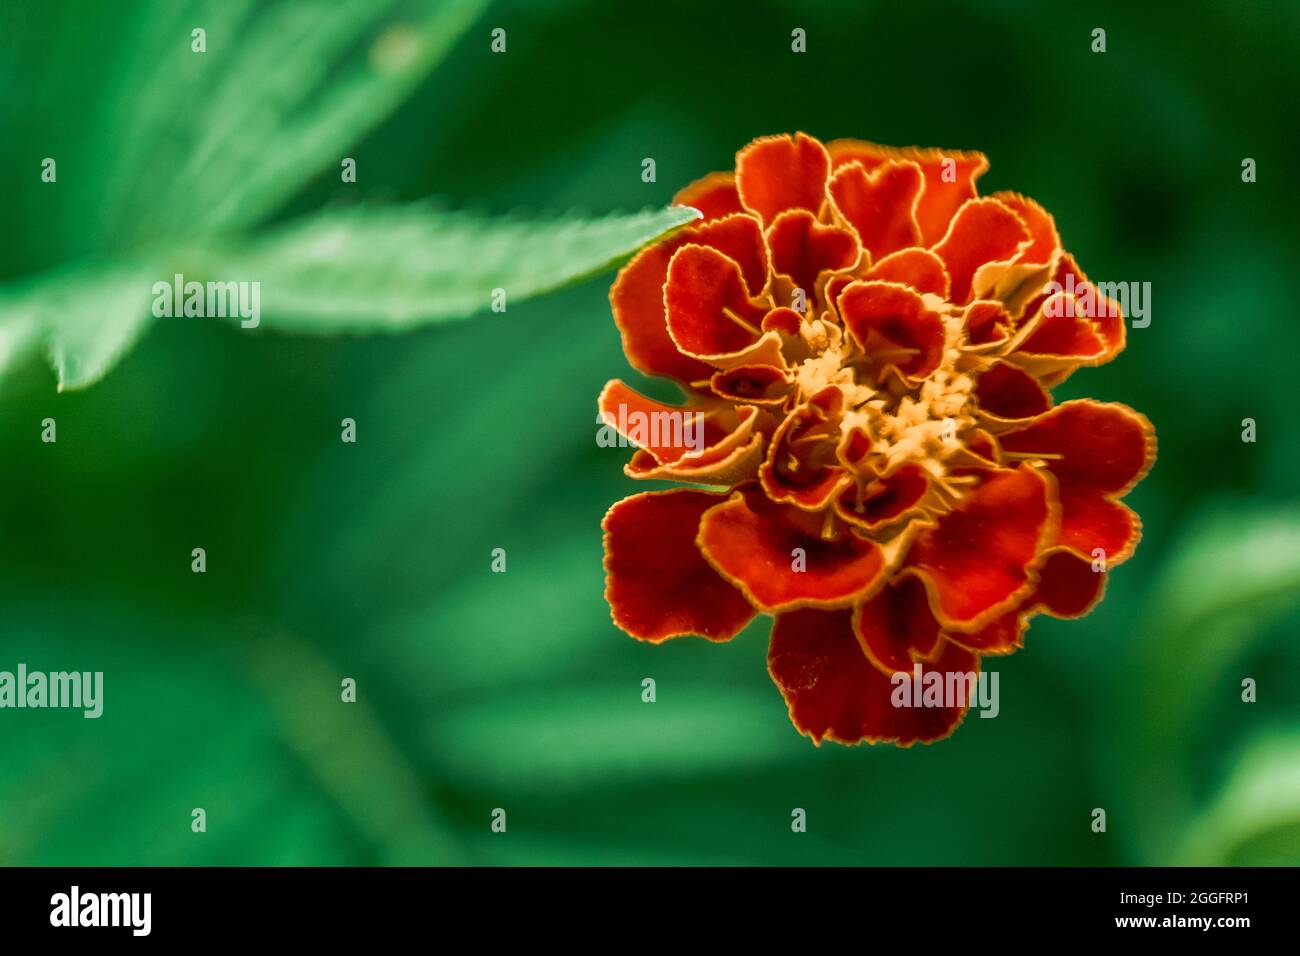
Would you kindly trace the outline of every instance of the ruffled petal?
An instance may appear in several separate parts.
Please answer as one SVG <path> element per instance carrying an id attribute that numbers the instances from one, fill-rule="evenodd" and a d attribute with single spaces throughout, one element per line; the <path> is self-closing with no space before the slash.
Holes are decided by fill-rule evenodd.
<path id="1" fill-rule="evenodd" d="M 989 300 L 976 300 L 968 305 L 963 313 L 963 325 L 972 346 L 994 346 L 1007 341 L 1010 337 L 1014 321 L 1001 303 Z"/>
<path id="2" fill-rule="evenodd" d="M 869 662 L 853 632 L 851 611 L 800 610 L 778 616 L 773 630 L 768 653 L 768 670 L 783 696 L 796 729 L 819 744 L 825 739 L 849 744 L 861 742 L 894 742 L 903 746 L 942 739 L 950 734 L 965 716 L 966 707 L 926 707 L 894 706 L 895 699 L 903 694 L 895 681 Z M 977 673 L 978 657 L 946 641 L 936 661 L 923 665 L 923 673 Z"/>
<path id="3" fill-rule="evenodd" d="M 950 640 L 980 655 L 1008 655 L 1023 647 L 1024 635 L 1028 627 L 1028 616 L 1020 609 L 1015 609 L 1000 615 L 978 630 L 966 633 L 954 632 L 947 635 Z"/>
<path id="4" fill-rule="evenodd" d="M 997 200 L 1017 214 L 1032 240 L 1029 246 L 1021 250 L 1018 261 L 1031 264 L 1048 264 L 1062 247 L 1053 217 L 1038 202 L 1013 192 L 995 192 L 989 197 Z"/>
<path id="5" fill-rule="evenodd" d="M 668 334 L 663 296 L 669 263 L 676 247 L 671 241 L 647 247 L 635 256 L 619 273 L 611 289 L 610 298 L 614 320 L 621 334 L 624 353 L 632 366 L 645 374 L 673 379 L 684 385 L 706 378 L 714 371 L 706 363 L 682 354 Z"/>
<path id="6" fill-rule="evenodd" d="M 977 383 L 975 393 L 981 412 L 1003 421 L 1027 420 L 1045 412 L 1050 408 L 1051 398 L 1036 379 L 1014 366 L 999 361 L 994 363 L 982 372 Z"/>
<path id="7" fill-rule="evenodd" d="M 753 618 L 755 610 L 738 590 L 717 575 L 701 555 L 694 542 L 702 514 L 720 500 L 721 496 L 683 489 L 634 495 L 613 505 L 603 520 L 607 598 L 615 624 L 635 638 L 655 643 L 680 635 L 697 634 L 718 642 L 732 638 Z"/>
<path id="8" fill-rule="evenodd" d="M 944 344 L 944 325 L 941 317 L 926 307 L 920 294 L 903 285 L 872 280 L 854 282 L 838 295 L 838 309 L 846 328 L 868 357 L 879 360 L 882 367 L 894 366 L 905 376 L 923 378 L 931 374 L 942 359 Z"/>
<path id="9" fill-rule="evenodd" d="M 701 521 L 698 543 L 707 560 L 721 575 L 741 589 L 758 608 L 770 613 L 802 607 L 842 607 L 865 595 L 883 579 L 886 563 L 882 550 L 872 542 L 847 533 L 828 541 L 819 536 L 819 517 L 773 503 L 755 488 L 735 492 L 730 499 L 710 509 Z"/>
<path id="10" fill-rule="evenodd" d="M 746 290 L 750 295 L 759 296 L 766 288 L 770 263 L 762 228 L 756 219 L 746 213 L 731 215 L 693 227 L 690 235 L 683 238 L 721 253 L 735 262 L 739 268 L 745 283 Z"/>
<path id="11" fill-rule="evenodd" d="M 788 209 L 803 209 L 818 215 L 825 200 L 830 161 L 825 149 L 819 141 L 803 133 L 780 135 L 756 139 L 736 155 L 736 178 L 739 197 L 745 207 L 760 216 L 765 224 L 771 224 L 779 214 Z"/>
<path id="12" fill-rule="evenodd" d="M 1121 404 L 1103 404 L 1087 400 L 1065 402 L 1023 426 L 1000 435 L 1003 452 L 1027 459 L 1040 458 L 1056 478 L 1062 512 L 1058 543 L 1091 562 L 1095 549 L 1103 551 L 1109 566 L 1117 564 L 1132 554 L 1141 530 L 1138 516 L 1117 501 L 1141 479 L 1154 461 L 1156 450 L 1154 430 L 1146 417 Z"/>
<path id="13" fill-rule="evenodd" d="M 766 234 L 774 274 L 787 279 L 791 287 L 801 289 L 810 300 L 820 289 L 819 279 L 826 273 L 841 272 L 854 267 L 860 258 L 860 252 L 855 236 L 842 228 L 820 224 L 812 214 L 804 210 L 790 210 L 780 214 L 769 228 Z"/>
<path id="14" fill-rule="evenodd" d="M 911 672 L 915 663 L 934 655 L 942 639 L 939 623 L 930 611 L 924 586 L 917 577 L 907 576 L 881 589 L 874 597 L 858 606 L 854 611 L 853 627 L 863 649 L 873 664 L 888 675 L 899 671 Z"/>
<path id="15" fill-rule="evenodd" d="M 715 372 L 709 386 L 717 396 L 733 401 L 752 403 L 758 405 L 782 405 L 788 400 L 793 384 L 793 378 L 790 372 L 768 365 L 743 365 L 724 371 Z"/>
<path id="16" fill-rule="evenodd" d="M 802 316 L 792 308 L 786 307 L 779 307 L 772 310 L 764 317 L 761 327 L 762 331 L 767 332 L 775 330 L 788 337 L 795 337 L 799 336 L 803 320 Z"/>
<path id="17" fill-rule="evenodd" d="M 669 335 L 680 351 L 693 357 L 707 359 L 741 352 L 759 340 L 759 326 L 768 310 L 764 305 L 750 298 L 739 267 L 734 260 L 712 248 L 688 244 L 674 253 L 669 268 L 664 293 Z"/>
<path id="18" fill-rule="evenodd" d="M 915 209 L 923 188 L 923 177 L 919 164 L 904 160 L 893 160 L 882 163 L 869 173 L 857 162 L 840 167 L 831 178 L 829 192 L 842 219 L 856 232 L 858 239 L 874 261 L 901 249 L 916 246 L 920 240 L 920 230 L 916 221 Z"/>
<path id="19" fill-rule="evenodd" d="M 951 280 L 951 302 L 964 305 L 971 297 L 972 281 L 980 268 L 989 263 L 1008 261 L 1031 242 L 1029 232 L 1014 212 L 996 200 L 985 198 L 969 200 L 957 212 L 943 238 L 932 248 L 944 262 Z"/>
<path id="20" fill-rule="evenodd" d="M 1094 571 L 1090 562 L 1082 559 L 1067 551 L 1056 551 L 1049 554 L 1039 571 L 1039 579 L 1035 593 L 1029 604 L 1055 617 L 1069 619 L 1085 616 L 1100 600 L 1104 591 L 1107 574 L 1103 571 Z"/>
<path id="21" fill-rule="evenodd" d="M 1085 320 L 1080 323 L 1068 322 L 1052 322 L 1054 328 L 1032 343 L 1018 346 L 1025 352 L 1084 356 L 1087 360 L 1080 364 L 1099 365 L 1109 361 L 1122 351 L 1126 343 L 1126 327 L 1123 314 L 1118 304 L 1106 296 L 1090 282 L 1069 253 L 1059 252 L 1054 258 L 1054 266 L 1042 273 L 1029 294 L 1017 293 L 1019 323 L 1027 337 L 1038 333 L 1038 325 L 1051 318 L 1049 312 L 1067 312 L 1066 318 Z M 1096 337 L 1086 347 L 1075 345 L 1062 349 L 1061 340 L 1078 323 L 1088 331 L 1076 334 Z M 1048 308 L 1048 299 L 1059 299 Z"/>
<path id="22" fill-rule="evenodd" d="M 646 450 L 660 463 L 673 462 L 692 453 L 698 454 L 721 442 L 747 418 L 752 419 L 753 409 L 739 416 L 728 409 L 719 409 L 715 414 L 706 414 L 701 409 L 668 405 L 642 395 L 618 379 L 608 382 L 598 398 L 598 407 L 602 421 L 616 430 L 629 442 Z"/>
<path id="23" fill-rule="evenodd" d="M 905 249 L 887 256 L 871 266 L 865 278 L 904 284 L 923 294 L 934 294 L 946 300 L 949 294 L 950 281 L 942 259 L 929 250 L 915 248 Z"/>
<path id="24" fill-rule="evenodd" d="M 941 516 L 935 527 L 922 531 L 912 546 L 906 571 L 918 573 L 927 585 L 932 609 L 944 627 L 975 632 L 1001 613 L 1016 606 L 1034 587 L 1031 565 L 1055 530 L 1056 517 L 1048 478 L 1027 463 L 1014 470 L 994 472 L 959 504 L 957 509 Z"/>
<path id="25" fill-rule="evenodd" d="M 836 513 L 847 522 L 871 530 L 887 525 L 906 515 L 914 513 L 929 489 L 929 474 L 917 463 L 905 463 L 888 476 L 842 489 L 835 499 Z"/>
<path id="26" fill-rule="evenodd" d="M 1048 297 L 1040 309 L 1025 326 L 1025 334 L 1014 347 L 1017 361 L 1040 356 L 1067 360 L 1069 365 L 1096 364 L 1103 359 L 1107 346 L 1094 322 L 1077 310 L 1075 297 L 1066 293 L 1058 293 Z M 1050 367 L 1037 364 L 1031 361 L 1027 364 L 1035 368 Z"/>
<path id="27" fill-rule="evenodd" d="M 729 443 L 721 444 L 699 456 L 686 456 L 672 463 L 660 464 L 646 451 L 638 450 L 623 470 L 631 478 L 642 480 L 659 479 L 714 486 L 730 487 L 755 478 L 764 457 L 764 434 L 754 431 L 743 444 L 733 446 Z"/>
<path id="28" fill-rule="evenodd" d="M 834 429 L 841 409 L 842 394 L 835 388 L 826 391 L 822 401 L 811 401 L 793 410 L 784 420 L 773 435 L 766 460 L 759 473 L 763 489 L 773 501 L 787 502 L 805 510 L 819 510 L 849 481 L 833 454 L 834 448 L 827 438 Z"/>
<path id="29" fill-rule="evenodd" d="M 826 144 L 835 169 L 857 161 L 869 172 L 884 162 L 902 160 L 914 162 L 922 169 L 925 185 L 915 210 L 922 244 L 930 246 L 945 234 L 954 215 L 963 204 L 976 196 L 975 182 L 988 167 L 988 160 L 981 153 L 936 149 L 886 147 L 860 140 L 842 139 Z"/>
<path id="30" fill-rule="evenodd" d="M 615 322 L 621 333 L 625 353 L 633 367 L 649 375 L 671 378 L 685 385 L 707 378 L 713 371 L 707 364 L 691 356 L 683 355 L 671 338 L 667 327 L 664 294 L 670 263 L 675 251 L 688 244 L 707 246 L 732 259 L 741 271 L 749 292 L 757 296 L 766 286 L 768 267 L 766 245 L 758 221 L 747 215 L 734 215 L 714 221 L 687 227 L 661 243 L 646 247 L 621 270 L 611 289 L 610 299 Z"/>

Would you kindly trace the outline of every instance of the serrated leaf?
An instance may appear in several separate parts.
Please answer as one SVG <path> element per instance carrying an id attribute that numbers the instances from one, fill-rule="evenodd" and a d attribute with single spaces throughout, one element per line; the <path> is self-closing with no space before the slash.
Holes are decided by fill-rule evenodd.
<path id="1" fill-rule="evenodd" d="M 465 318 L 489 307 L 494 288 L 506 289 L 507 304 L 523 301 L 586 277 L 614 263 L 670 229 L 700 216 L 693 208 L 673 207 L 588 220 L 572 217 L 536 221 L 493 219 L 419 205 L 322 213 L 276 231 L 261 240 L 169 256 L 160 253 L 53 273 L 17 288 L 0 288 L 0 374 L 34 350 L 43 350 L 57 374 L 60 389 L 83 388 L 99 380 L 126 353 L 152 321 L 153 283 L 172 282 L 177 271 L 188 281 L 260 282 L 262 323 L 271 328 L 304 333 L 403 332 L 428 323 Z M 204 321 L 181 317 L 167 321 Z"/>
<path id="2" fill-rule="evenodd" d="M 33 87 L 0 110 L 0 131 L 17 143 L 42 144 L 42 152 L 5 154 L 19 228 L 51 241 L 26 264 L 32 275 L 0 290 L 0 372 L 41 350 L 56 370 L 60 388 L 80 388 L 97 381 L 132 346 L 149 323 L 150 286 L 163 270 L 153 266 L 192 257 L 196 238 L 237 233 L 263 220 L 387 116 L 444 57 L 482 11 L 486 0 L 391 0 L 341 4 L 326 0 L 194 0 L 168 5 L 128 4 L 110 11 L 16 11 L 3 33 L 16 42 L 0 47 L 0 75 L 22 76 Z M 15 170 L 13 163 L 34 163 L 52 150 L 61 164 L 59 180 L 47 183 Z M 97 70 L 81 70 L 80 50 L 95 42 L 111 51 Z M 56 36 L 72 63 L 37 54 Z M 193 32 L 203 29 L 204 50 L 195 50 Z M 80 122 L 66 120 L 75 101 Z"/>
<path id="3" fill-rule="evenodd" d="M 507 306 L 597 273 L 669 230 L 700 217 L 696 210 L 677 206 L 592 219 L 571 216 L 537 220 L 492 218 L 419 206 L 325 212 L 279 230 L 246 246 L 220 254 L 213 270 L 223 278 L 260 281 L 266 326 L 289 331 L 328 332 L 402 331 L 425 323 L 461 318 L 490 308 L 494 290 L 503 289 Z"/>

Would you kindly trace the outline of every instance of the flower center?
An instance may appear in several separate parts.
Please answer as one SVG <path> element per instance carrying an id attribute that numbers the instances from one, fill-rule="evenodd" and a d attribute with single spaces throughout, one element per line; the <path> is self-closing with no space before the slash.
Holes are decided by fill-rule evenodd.
<path id="1" fill-rule="evenodd" d="M 975 424 L 972 395 L 976 379 L 957 368 L 962 354 L 958 346 L 962 333 L 959 319 L 946 317 L 948 343 L 939 367 L 921 382 L 907 379 L 892 368 L 894 356 L 879 349 L 867 355 L 832 323 L 816 321 L 807 324 L 804 339 L 813 354 L 794 369 L 800 402 L 806 402 L 830 387 L 838 388 L 843 400 L 837 421 L 800 437 L 806 451 L 809 440 L 820 436 L 827 446 L 814 457 L 821 461 L 834 460 L 834 448 L 843 447 L 853 470 L 863 477 L 890 474 L 907 461 L 919 463 L 934 477 L 942 480 L 948 473 L 947 461 L 964 447 L 963 434 Z"/>

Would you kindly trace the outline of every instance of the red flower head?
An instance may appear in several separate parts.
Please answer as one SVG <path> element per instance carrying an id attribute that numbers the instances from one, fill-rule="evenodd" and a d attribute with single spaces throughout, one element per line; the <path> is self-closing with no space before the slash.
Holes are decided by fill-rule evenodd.
<path id="1" fill-rule="evenodd" d="M 688 634 L 728 641 L 759 612 L 774 616 L 768 664 L 797 728 L 817 741 L 931 741 L 950 735 L 967 710 L 959 701 L 918 708 L 893 705 L 894 674 L 978 673 L 981 657 L 1016 651 L 1032 616 L 1082 617 L 1100 600 L 1107 570 L 1131 556 L 1140 535 L 1140 519 L 1118 500 L 1148 471 L 1155 454 L 1154 431 L 1145 417 L 1122 405 L 1080 400 L 1053 406 L 1049 390 L 1081 366 L 1108 362 L 1125 346 L 1125 320 L 1063 250 L 1052 218 L 1038 203 L 1011 192 L 978 197 L 974 183 L 988 165 L 982 154 L 884 147 L 847 139 L 824 144 L 801 134 L 757 139 L 738 153 L 735 174 L 715 173 L 681 190 L 674 202 L 701 210 L 702 219 L 641 252 L 618 274 L 610 300 L 629 360 L 640 372 L 675 380 L 689 398 L 681 408 L 660 404 L 613 380 L 600 395 L 601 416 L 637 445 L 626 474 L 707 486 L 642 493 L 617 502 L 604 518 L 606 593 L 617 626 L 650 643 Z"/>

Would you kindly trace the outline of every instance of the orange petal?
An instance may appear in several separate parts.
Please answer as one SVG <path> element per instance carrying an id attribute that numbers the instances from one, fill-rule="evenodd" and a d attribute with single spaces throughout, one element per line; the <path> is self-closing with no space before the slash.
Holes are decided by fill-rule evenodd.
<path id="1" fill-rule="evenodd" d="M 1019 314 L 1019 324 L 1027 330 L 1032 330 L 1050 297 L 1063 295 L 1073 303 L 1071 309 L 1079 318 L 1087 319 L 1090 328 L 1103 344 L 1086 364 L 1095 365 L 1109 361 L 1126 346 L 1126 327 L 1123 314 L 1117 303 L 1101 294 L 1095 285 L 1090 282 L 1069 253 L 1061 252 L 1056 258 L 1055 266 L 1047 273 L 1036 295 L 1024 298 Z M 1084 354 L 1077 348 L 1072 352 L 1055 354 Z"/>
<path id="2" fill-rule="evenodd" d="M 977 300 L 967 306 L 963 314 L 963 326 L 967 334 L 970 344 L 974 346 L 989 345 L 1007 340 L 1010 335 L 1013 323 L 1010 315 L 999 301 Z"/>
<path id="3" fill-rule="evenodd" d="M 895 682 L 870 663 L 856 639 L 850 611 L 801 610 L 779 615 L 773 629 L 768 652 L 768 670 L 786 701 L 792 722 L 799 731 L 819 744 L 823 739 L 844 743 L 892 741 L 906 747 L 918 741 L 929 742 L 948 736 L 964 718 L 966 707 L 895 707 Z M 923 673 L 978 672 L 978 657 L 946 641 L 936 661 L 923 665 Z"/>
<path id="4" fill-rule="evenodd" d="M 642 480 L 651 479 L 668 480 L 715 486 L 729 487 L 754 479 L 764 456 L 764 435 L 760 432 L 743 433 L 739 428 L 732 436 L 698 456 L 689 455 L 667 464 L 659 464 L 650 453 L 641 449 L 637 450 L 623 470 L 631 478 Z"/>
<path id="5" fill-rule="evenodd" d="M 1015 366 L 999 361 L 982 372 L 977 383 L 975 393 L 981 411 L 1002 420 L 1025 420 L 1041 414 L 1050 408 L 1051 399 L 1038 381 Z"/>
<path id="6" fill-rule="evenodd" d="M 1077 310 L 1075 297 L 1063 292 L 1048 297 L 1039 311 L 1026 327 L 1026 335 L 1013 347 L 1018 356 L 1044 356 L 1074 360 L 1093 365 L 1106 353 L 1106 344 L 1092 320 Z"/>
<path id="7" fill-rule="evenodd" d="M 942 639 L 939 624 L 930 611 L 924 586 L 915 576 L 906 576 L 879 590 L 878 594 L 855 609 L 853 621 L 854 630 L 865 652 L 873 664 L 888 675 L 898 671 L 910 672 L 914 664 L 933 655 Z"/>
<path id="8" fill-rule="evenodd" d="M 969 200 L 958 210 L 942 240 L 933 247 L 935 252 L 944 262 L 951 280 L 951 302 L 963 305 L 971 296 L 971 284 L 977 270 L 986 263 L 1010 260 L 1031 241 L 1027 230 L 1013 211 L 996 200 L 985 198 Z"/>
<path id="9" fill-rule="evenodd" d="M 859 140 L 846 139 L 831 141 L 827 146 L 835 170 L 857 160 L 868 172 L 882 163 L 893 160 L 908 160 L 921 166 L 925 184 L 915 212 L 923 245 L 930 246 L 944 235 L 954 215 L 964 202 L 976 196 L 975 182 L 988 168 L 987 158 L 979 153 L 916 147 L 896 148 L 883 146 Z"/>
<path id="10" fill-rule="evenodd" d="M 1065 402 L 1028 423 L 1001 436 L 1002 450 L 1023 457 L 1041 456 L 1057 481 L 1062 512 L 1058 542 L 1090 562 L 1096 549 L 1101 549 L 1112 566 L 1130 556 L 1141 529 L 1136 515 L 1117 501 L 1141 479 L 1154 461 L 1156 450 L 1154 430 L 1146 417 L 1121 404 L 1102 404 L 1087 400 Z"/>
<path id="11" fill-rule="evenodd" d="M 691 228 L 691 235 L 694 242 L 718 251 L 734 261 L 740 269 L 747 291 L 756 297 L 766 288 L 769 265 L 767 248 L 761 226 L 752 216 L 741 213 L 714 220 Z"/>
<path id="12" fill-rule="evenodd" d="M 756 614 L 742 594 L 716 574 L 700 554 L 694 542 L 702 513 L 719 502 L 721 496 L 683 489 L 638 494 L 616 503 L 603 519 L 607 597 L 615 624 L 634 637 L 655 643 L 680 635 L 697 634 L 718 642 L 734 637 Z"/>
<path id="13" fill-rule="evenodd" d="M 936 527 L 922 531 L 911 547 L 908 569 L 921 575 L 927 586 L 933 611 L 943 625 L 965 631 L 975 631 L 1015 605 L 1034 587 L 1030 568 L 1055 527 L 1048 478 L 1026 463 L 1014 470 L 995 472 L 958 504 L 957 509 L 940 517 Z"/>
<path id="14" fill-rule="evenodd" d="M 622 336 L 624 351 L 633 367 L 649 375 L 668 377 L 686 385 L 708 377 L 713 370 L 700 360 L 682 354 L 670 337 L 666 323 L 664 288 L 672 255 L 683 246 L 691 242 L 716 249 L 736 262 L 751 292 L 756 295 L 764 289 L 768 269 L 766 247 L 758 221 L 747 215 L 738 215 L 699 225 L 689 226 L 662 242 L 645 248 L 620 271 L 611 290 L 610 297 L 614 318 Z"/>
<path id="15" fill-rule="evenodd" d="M 1023 638 L 1028 626 L 1028 617 L 1021 609 L 1017 608 L 1000 615 L 978 630 L 967 633 L 948 633 L 948 638 L 966 648 L 982 655 L 1004 655 L 1012 653 L 1023 646 Z"/>
<path id="16" fill-rule="evenodd" d="M 704 414 L 701 409 L 668 405 L 646 397 L 619 380 L 610 380 L 598 398 L 598 407 L 603 422 L 614 428 L 631 443 L 646 450 L 660 463 L 672 462 L 692 453 L 698 454 L 724 440 L 732 429 L 724 428 L 719 416 Z"/>
<path id="17" fill-rule="evenodd" d="M 818 215 L 826 196 L 826 186 L 829 173 L 829 157 L 819 141 L 801 132 L 793 136 L 782 135 L 756 139 L 738 153 L 736 160 L 736 179 L 739 196 L 744 206 L 759 215 L 765 224 L 770 224 L 782 212 L 788 209 L 803 209 Z"/>
<path id="18" fill-rule="evenodd" d="M 946 300 L 949 295 L 950 281 L 942 260 L 930 250 L 915 248 L 902 250 L 885 257 L 871 267 L 865 278 L 905 284 L 923 294 L 934 294 Z"/>
<path id="19" fill-rule="evenodd" d="M 1017 214 L 1032 239 L 1031 245 L 1021 251 L 1018 262 L 1046 265 L 1061 248 L 1060 240 L 1053 217 L 1037 202 L 1014 192 L 1003 191 L 994 193 L 989 197 L 997 200 Z"/>
<path id="20" fill-rule="evenodd" d="M 705 378 L 713 371 L 707 364 L 682 354 L 669 336 L 663 299 L 668 267 L 675 246 L 670 241 L 642 249 L 619 273 L 611 289 L 610 298 L 614 319 L 622 337 L 623 349 L 631 366 L 648 375 L 666 377 L 685 384 Z"/>
<path id="21" fill-rule="evenodd" d="M 900 284 L 871 280 L 853 282 L 839 295 L 838 308 L 846 328 L 868 357 L 879 358 L 884 366 L 893 366 L 906 376 L 923 379 L 934 371 L 942 358 L 944 343 L 944 326 L 941 316 L 925 307 L 920 294 Z"/>
<path id="22" fill-rule="evenodd" d="M 883 578 L 885 563 L 880 547 L 849 533 L 828 542 L 801 520 L 818 518 L 771 502 L 753 487 L 735 492 L 729 500 L 707 511 L 701 523 L 698 542 L 709 563 L 725 578 L 740 588 L 755 605 L 768 613 L 802 607 L 841 607 L 867 595 Z"/>
<path id="23" fill-rule="evenodd" d="M 874 529 L 894 521 L 917 507 L 929 488 L 929 478 L 924 468 L 914 463 L 905 463 L 890 475 L 860 486 L 850 486 L 839 493 L 835 501 L 836 512 L 847 522 L 869 529 Z"/>
<path id="24" fill-rule="evenodd" d="M 810 435 L 829 435 L 838 420 L 842 395 L 838 389 L 828 389 L 823 396 L 828 402 L 808 402 L 793 410 L 782 422 L 773 436 L 766 459 L 758 473 L 765 493 L 774 501 L 787 502 L 805 510 L 820 510 L 850 480 L 831 453 L 834 447 L 829 436 L 821 441 L 801 442 Z"/>
<path id="25" fill-rule="evenodd" d="M 1068 619 L 1085 616 L 1099 601 L 1104 591 L 1106 572 L 1092 570 L 1092 564 L 1066 551 L 1055 551 L 1049 555 L 1040 570 L 1037 588 L 1030 604 L 1055 617 Z"/>
<path id="26" fill-rule="evenodd" d="M 779 307 L 772 310 L 765 316 L 760 329 L 764 332 L 776 330 L 788 337 L 799 337 L 803 320 L 799 313 L 788 307 Z"/>
<path id="27" fill-rule="evenodd" d="M 697 245 L 687 245 L 676 251 L 670 263 L 664 293 L 669 335 L 680 351 L 689 356 L 707 358 L 740 352 L 759 340 L 759 327 L 768 310 L 749 296 L 739 267 L 735 261 L 714 249 Z"/>
<path id="28" fill-rule="evenodd" d="M 712 377 L 710 383 L 711 390 L 718 396 L 734 401 L 745 402 L 761 405 L 781 405 L 789 398 L 793 379 L 790 373 L 768 365 L 742 365 L 729 370 L 716 372 Z"/>
<path id="29" fill-rule="evenodd" d="M 920 231 L 916 221 L 915 209 L 923 187 L 923 178 L 920 166 L 912 161 L 893 160 L 881 163 L 869 174 L 859 162 L 840 167 L 831 178 L 829 192 L 840 215 L 854 230 L 863 248 L 867 250 L 874 261 L 898 250 L 919 245 Z"/>
<path id="30" fill-rule="evenodd" d="M 844 271 L 856 265 L 860 256 L 858 243 L 851 233 L 838 227 L 823 225 L 810 213 L 804 210 L 790 210 L 780 214 L 768 229 L 766 235 L 774 273 L 788 278 L 795 288 L 802 289 L 810 301 L 820 287 L 819 280 L 823 273 Z"/>

